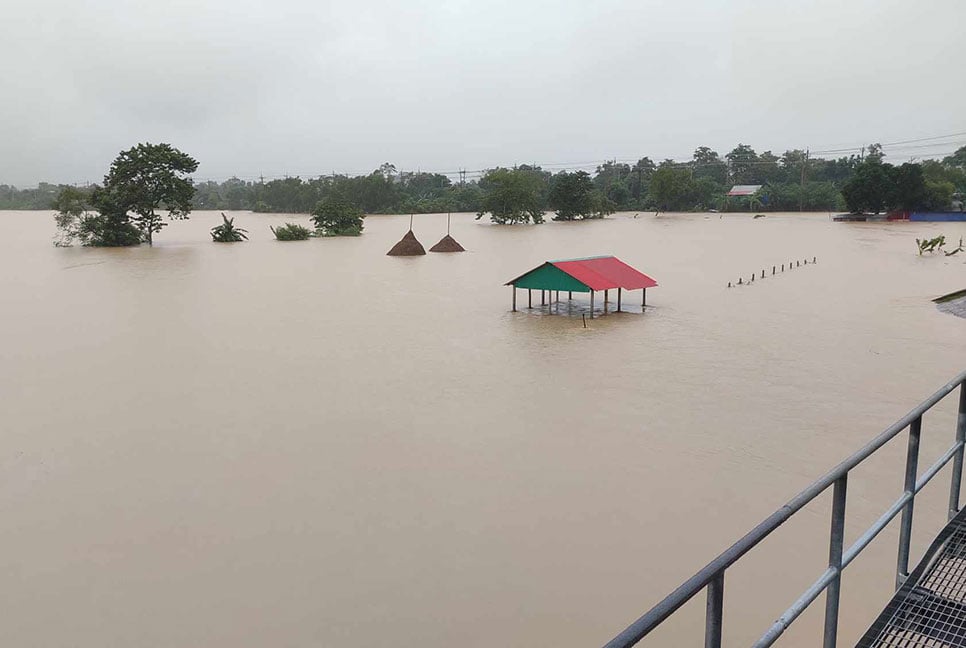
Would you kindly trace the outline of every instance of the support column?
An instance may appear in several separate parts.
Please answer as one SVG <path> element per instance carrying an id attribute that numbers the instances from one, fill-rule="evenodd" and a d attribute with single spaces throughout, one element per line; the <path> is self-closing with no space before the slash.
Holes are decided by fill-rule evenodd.
<path id="1" fill-rule="evenodd" d="M 528 289 L 528 308 L 532 310 L 532 289 Z"/>
<path id="2" fill-rule="evenodd" d="M 604 301 L 603 308 L 605 315 L 608 311 L 608 304 L 609 292 L 606 288 L 604 291 Z"/>
<path id="3" fill-rule="evenodd" d="M 590 318 L 593 319 L 594 315 L 594 293 L 593 289 L 590 293 Z"/>
<path id="4" fill-rule="evenodd" d="M 642 311 L 644 311 L 646 306 L 646 288 L 642 289 Z"/>
<path id="5" fill-rule="evenodd" d="M 512 311 L 516 313 L 517 307 L 516 300 L 517 296 L 516 287 L 512 285 Z"/>
<path id="6" fill-rule="evenodd" d="M 622 292 L 622 288 L 619 287 L 618 289 L 617 308 L 617 312 L 621 312 Z"/>
<path id="7" fill-rule="evenodd" d="M 542 290 L 541 291 L 541 306 L 546 305 L 546 292 L 548 291 Z"/>

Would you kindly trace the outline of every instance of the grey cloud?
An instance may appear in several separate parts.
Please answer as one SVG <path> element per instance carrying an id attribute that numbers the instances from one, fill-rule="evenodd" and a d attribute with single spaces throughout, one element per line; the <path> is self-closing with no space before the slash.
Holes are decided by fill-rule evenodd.
<path id="1" fill-rule="evenodd" d="M 966 130 L 960 115 L 966 92 L 959 80 L 958 32 L 966 17 L 966 6 L 958 0 L 934 0 L 928 3 L 747 1 L 639 2 L 540 2 L 530 1 L 366 2 L 255 1 L 143 2 L 43 0 L 6 9 L 0 28 L 0 182 L 97 181 L 117 152 L 139 141 L 169 141 L 201 160 L 199 176 L 214 177 L 366 171 L 389 159 L 399 167 L 448 170 L 525 162 L 562 163 L 617 158 L 684 156 L 701 144 L 726 152 L 740 141 L 762 150 L 866 143 Z"/>

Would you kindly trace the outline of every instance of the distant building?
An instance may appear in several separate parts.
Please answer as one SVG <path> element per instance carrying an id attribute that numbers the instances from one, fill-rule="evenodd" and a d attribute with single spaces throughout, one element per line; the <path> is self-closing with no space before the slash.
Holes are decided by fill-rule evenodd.
<path id="1" fill-rule="evenodd" d="M 734 185 L 730 191 L 726 195 L 729 197 L 748 197 L 753 196 L 759 192 L 763 187 L 765 185 Z"/>

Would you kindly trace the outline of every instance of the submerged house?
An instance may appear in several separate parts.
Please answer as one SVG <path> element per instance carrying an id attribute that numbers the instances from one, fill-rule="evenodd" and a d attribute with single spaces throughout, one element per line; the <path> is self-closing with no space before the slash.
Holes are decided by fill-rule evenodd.
<path id="1" fill-rule="evenodd" d="M 726 194 L 729 204 L 732 199 L 747 200 L 750 210 L 755 203 L 763 205 L 768 205 L 768 196 L 763 191 L 765 184 L 759 184 L 757 185 L 734 185 Z"/>

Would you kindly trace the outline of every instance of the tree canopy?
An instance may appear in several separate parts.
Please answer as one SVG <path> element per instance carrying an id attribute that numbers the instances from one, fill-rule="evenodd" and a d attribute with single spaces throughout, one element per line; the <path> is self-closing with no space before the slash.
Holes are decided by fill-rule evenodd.
<path id="1" fill-rule="evenodd" d="M 848 209 L 854 213 L 868 212 L 877 213 L 889 210 L 935 210 L 947 208 L 953 199 L 954 184 L 944 179 L 945 173 L 928 180 L 923 165 L 906 163 L 897 167 L 881 161 L 881 157 L 873 156 L 858 165 L 853 176 L 842 188 L 842 194 Z M 926 167 L 935 173 L 933 167 Z"/>
<path id="2" fill-rule="evenodd" d="M 155 145 L 146 142 L 120 153 L 113 163 L 97 196 L 96 205 L 100 209 L 115 209 L 133 213 L 131 219 L 149 245 L 153 243 L 153 235 L 166 226 L 158 210 L 166 211 L 169 220 L 186 219 L 192 208 L 192 200 L 195 191 L 191 179 L 187 176 L 197 170 L 198 162 L 188 155 L 165 143 Z"/>
<path id="3" fill-rule="evenodd" d="M 335 236 L 358 235 L 362 232 L 364 215 L 363 210 L 340 194 L 333 194 L 320 201 L 312 213 L 312 219 L 318 232 L 324 236 Z"/>
<path id="4" fill-rule="evenodd" d="M 560 193 L 580 170 L 551 171 L 531 165 L 477 171 L 455 178 L 438 172 L 402 171 L 387 161 L 368 174 L 248 180 L 233 178 L 220 182 L 206 181 L 194 185 L 193 207 L 208 210 L 252 210 L 262 212 L 311 214 L 330 195 L 338 195 L 367 213 L 430 213 L 465 211 L 487 214 L 497 223 L 541 222 L 544 211 L 559 211 L 557 219 L 588 217 L 612 210 L 729 210 L 766 209 L 778 211 L 847 209 L 843 188 L 864 163 L 885 163 L 882 146 L 873 144 L 866 148 L 864 158 L 857 154 L 828 159 L 808 156 L 803 149 L 788 149 L 779 155 L 767 150 L 759 154 L 750 145 L 740 144 L 725 155 L 707 146 L 696 147 L 690 160 L 680 161 L 666 159 L 658 164 L 645 155 L 632 164 L 614 159 L 597 164 L 595 172 L 586 173 L 594 187 L 595 208 L 560 206 Z M 122 192 L 114 191 L 122 171 L 120 167 L 104 187 L 79 188 L 90 217 L 85 230 L 89 240 L 98 244 L 130 244 L 132 239 L 123 214 Z M 960 208 L 966 189 L 966 146 L 943 159 L 918 162 L 925 182 L 925 205 L 932 209 Z M 41 184 L 38 188 L 21 190 L 0 184 L 0 209 L 48 208 L 64 186 Z M 145 241 L 164 225 L 161 210 L 167 202 L 126 219 Z M 733 184 L 766 184 L 761 203 L 725 195 Z M 894 208 L 894 199 L 880 191 L 879 209 Z M 122 167 L 142 153 L 136 148 L 122 154 Z M 913 189 L 918 183 L 911 170 L 904 182 Z M 863 209 L 874 209 L 877 197 L 870 197 Z M 179 217 L 178 200 L 172 198 L 173 216 Z M 907 192 L 904 205 L 920 201 Z M 560 179 L 562 188 L 553 192 Z"/>
<path id="5" fill-rule="evenodd" d="M 498 168 L 487 172 L 480 180 L 482 194 L 477 219 L 482 218 L 483 214 L 490 213 L 492 222 L 499 224 L 515 224 L 532 222 L 537 225 L 543 222 L 543 202 L 540 195 L 543 187 L 540 171 L 528 167 L 514 169 Z"/>
<path id="6" fill-rule="evenodd" d="M 596 218 L 601 218 L 608 213 L 613 213 L 611 201 L 598 190 L 587 172 L 583 171 L 578 171 L 571 173 L 565 171 L 555 174 L 552 179 L 548 200 L 549 206 L 557 212 L 553 220 L 572 220 Z"/>
<path id="7" fill-rule="evenodd" d="M 145 143 L 121 152 L 112 164 L 101 186 L 94 185 L 82 200 L 78 189 L 64 186 L 52 204 L 58 211 L 56 221 L 61 234 L 60 244 L 70 244 L 74 239 L 84 245 L 107 246 L 136 245 L 141 242 L 153 243 L 153 235 L 166 226 L 160 212 L 166 211 L 169 219 L 186 219 L 192 208 L 192 200 L 195 190 L 188 175 L 197 169 L 198 161 L 167 144 L 155 144 Z"/>

